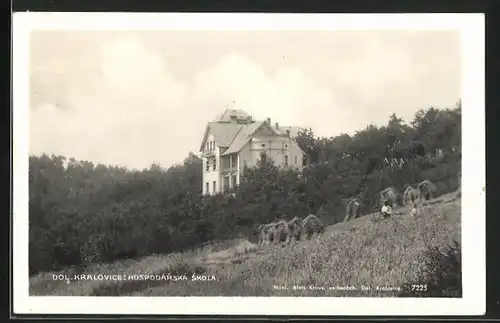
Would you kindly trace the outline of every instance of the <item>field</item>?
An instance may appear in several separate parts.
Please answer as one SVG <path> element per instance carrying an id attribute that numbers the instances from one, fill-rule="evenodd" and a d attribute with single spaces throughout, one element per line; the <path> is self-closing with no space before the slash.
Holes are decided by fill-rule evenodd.
<path id="1" fill-rule="evenodd" d="M 30 278 L 30 295 L 91 296 L 295 296 L 402 297 L 406 296 L 461 297 L 461 212 L 460 199 L 456 199 L 453 194 L 447 194 L 422 206 L 418 214 L 414 217 L 406 207 L 395 210 L 394 216 L 386 220 L 374 220 L 371 214 L 348 222 L 329 226 L 321 236 L 310 240 L 296 242 L 286 246 L 258 246 L 244 239 L 226 242 L 221 245 L 212 245 L 187 252 L 165 255 L 154 255 L 136 260 L 121 261 L 110 264 L 98 264 L 83 268 L 72 268 L 58 272 L 38 274 Z M 160 280 L 112 280 L 53 280 L 53 274 L 67 275 L 72 278 L 74 274 L 115 275 L 157 275 Z"/>

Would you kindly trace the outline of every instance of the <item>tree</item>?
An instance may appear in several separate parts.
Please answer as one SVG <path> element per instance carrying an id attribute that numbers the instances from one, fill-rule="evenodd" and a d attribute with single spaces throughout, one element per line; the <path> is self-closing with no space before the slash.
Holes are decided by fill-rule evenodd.
<path id="1" fill-rule="evenodd" d="M 298 135 L 294 139 L 302 150 L 303 150 L 307 157 L 307 164 L 315 163 L 319 161 L 319 150 L 317 146 L 317 141 L 311 128 L 306 128 L 306 129 L 299 131 Z"/>

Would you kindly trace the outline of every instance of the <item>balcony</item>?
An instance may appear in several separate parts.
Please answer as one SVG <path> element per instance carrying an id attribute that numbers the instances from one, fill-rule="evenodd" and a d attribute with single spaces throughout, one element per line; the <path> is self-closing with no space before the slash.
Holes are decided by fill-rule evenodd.
<path id="1" fill-rule="evenodd" d="M 209 158 L 211 157 L 215 157 L 216 153 L 215 149 L 210 149 L 212 150 L 204 150 L 202 153 L 202 157 Z"/>
<path id="2" fill-rule="evenodd" d="M 237 167 L 227 167 L 229 168 L 224 168 L 221 172 L 222 175 L 226 175 L 235 174 L 237 173 Z"/>

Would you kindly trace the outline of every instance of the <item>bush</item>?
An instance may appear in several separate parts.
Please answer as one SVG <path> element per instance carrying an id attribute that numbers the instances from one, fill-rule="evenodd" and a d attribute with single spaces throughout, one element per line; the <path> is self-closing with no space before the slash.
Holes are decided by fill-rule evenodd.
<path id="1" fill-rule="evenodd" d="M 429 248 L 426 253 L 426 259 L 428 259 L 418 281 L 424 286 L 426 286 L 425 291 L 420 291 L 416 288 L 406 284 L 404 290 L 399 296 L 404 297 L 458 297 L 462 297 L 462 289 L 461 246 L 456 240 L 454 243 L 446 247 L 442 250 L 438 247 L 434 246 Z"/>

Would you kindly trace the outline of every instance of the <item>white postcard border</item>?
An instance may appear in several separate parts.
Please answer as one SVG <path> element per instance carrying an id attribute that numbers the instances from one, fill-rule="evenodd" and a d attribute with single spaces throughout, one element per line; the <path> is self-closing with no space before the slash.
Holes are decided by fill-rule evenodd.
<path id="1" fill-rule="evenodd" d="M 485 312 L 485 149 L 485 35 L 483 14 L 267 14 L 245 13 L 170 13 L 150 14 L 128 13 L 27 13 L 13 14 L 13 238 L 13 306 L 15 314 L 179 314 L 276 315 L 479 315 Z M 200 30 L 205 29 L 268 29 L 322 30 L 345 29 L 355 30 L 374 29 L 461 30 L 462 88 L 463 175 L 462 180 L 462 255 L 463 299 L 415 298 L 358 298 L 312 297 L 55 297 L 29 296 L 28 253 L 28 171 L 29 123 L 29 32 L 41 29 L 50 30 L 145 30 L 180 29 Z"/>

